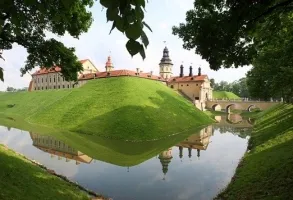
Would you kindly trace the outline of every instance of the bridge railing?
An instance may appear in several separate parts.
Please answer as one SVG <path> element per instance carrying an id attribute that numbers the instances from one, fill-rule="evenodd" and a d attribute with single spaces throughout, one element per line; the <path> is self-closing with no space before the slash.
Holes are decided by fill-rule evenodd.
<path id="1" fill-rule="evenodd" d="M 223 98 L 221 99 L 215 98 L 213 99 L 208 99 L 208 101 L 217 102 L 283 102 L 283 101 L 282 97 L 281 99 L 271 99 L 268 101 L 269 100 L 255 99 L 242 98 L 240 99 L 233 99 Z"/>

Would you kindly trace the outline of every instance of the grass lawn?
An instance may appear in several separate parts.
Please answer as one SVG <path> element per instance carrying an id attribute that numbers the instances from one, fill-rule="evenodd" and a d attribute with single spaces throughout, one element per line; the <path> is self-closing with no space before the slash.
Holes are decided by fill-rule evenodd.
<path id="1" fill-rule="evenodd" d="M 64 181 L 57 177 L 50 174 L 46 171 L 35 165 L 1 145 L 0 146 L 0 186 L 1 190 L 0 195 L 0 199 L 7 200 L 38 200 L 42 199 L 53 200 L 61 200 L 66 199 L 70 200 L 89 199 L 88 195 L 70 184 Z"/>
<path id="2" fill-rule="evenodd" d="M 240 99 L 240 97 L 235 94 L 231 92 L 223 91 L 213 91 L 213 98 L 216 99 L 225 99 L 223 98 L 228 99 Z"/>
<path id="3" fill-rule="evenodd" d="M 246 153 L 242 161 L 237 168 L 236 173 L 230 184 L 228 186 L 216 199 L 235 199 L 239 200 L 244 199 L 292 199 L 293 195 L 293 114 L 293 105 L 282 104 L 271 108 L 265 111 L 259 115 L 253 130 L 249 143 L 249 147 L 250 151 Z"/>
<path id="4" fill-rule="evenodd" d="M 133 77 L 121 77 L 117 78 L 109 78 L 92 80 L 82 87 L 70 90 L 54 90 L 31 92 L 7 93 L 1 96 L 0 111 L 7 115 L 19 115 L 29 122 L 34 124 L 76 132 L 90 135 L 101 136 L 114 139 L 139 141 L 140 140 L 149 140 L 162 138 L 197 127 L 212 123 L 212 120 L 202 112 L 197 109 L 188 101 L 171 89 L 167 87 L 160 82 Z"/>

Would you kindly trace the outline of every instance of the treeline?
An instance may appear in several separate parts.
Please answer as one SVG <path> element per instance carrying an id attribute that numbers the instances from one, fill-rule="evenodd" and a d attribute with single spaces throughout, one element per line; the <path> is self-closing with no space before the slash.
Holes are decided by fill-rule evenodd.
<path id="1" fill-rule="evenodd" d="M 251 96 L 248 89 L 246 81 L 246 78 L 242 78 L 238 80 L 233 82 L 229 83 L 226 81 L 215 82 L 215 79 L 211 79 L 210 81 L 211 83 L 212 88 L 213 86 L 214 91 L 225 91 L 232 92 L 238 96 L 244 98 L 250 98 Z"/>
<path id="2" fill-rule="evenodd" d="M 15 88 L 8 86 L 6 90 L 8 92 L 17 92 L 22 91 L 26 91 L 29 89 L 27 87 L 21 88 Z"/>

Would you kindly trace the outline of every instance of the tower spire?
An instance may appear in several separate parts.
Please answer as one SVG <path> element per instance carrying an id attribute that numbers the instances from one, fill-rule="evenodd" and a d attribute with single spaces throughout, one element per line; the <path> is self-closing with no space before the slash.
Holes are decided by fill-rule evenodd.
<path id="1" fill-rule="evenodd" d="M 169 51 L 167 47 L 168 46 L 165 46 L 164 50 L 163 51 L 163 56 L 159 64 L 160 68 L 160 74 L 162 78 L 167 79 L 171 78 L 172 74 L 172 69 L 173 65 L 172 60 L 171 60 L 169 55 Z M 164 40 L 164 44 L 166 45 L 166 40 L 165 42 Z"/>

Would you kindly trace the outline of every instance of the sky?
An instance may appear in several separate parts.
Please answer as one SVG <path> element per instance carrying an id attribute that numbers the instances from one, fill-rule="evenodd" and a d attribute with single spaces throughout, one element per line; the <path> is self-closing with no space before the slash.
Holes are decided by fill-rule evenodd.
<path id="1" fill-rule="evenodd" d="M 207 74 L 209 78 L 213 78 L 218 82 L 224 80 L 230 82 L 243 78 L 250 67 L 248 66 L 236 69 L 221 69 L 215 72 L 209 68 L 209 64 L 193 51 L 184 50 L 182 46 L 183 42 L 179 37 L 172 34 L 172 26 L 185 22 L 186 11 L 193 8 L 193 0 L 149 0 L 146 6 L 145 21 L 149 24 L 153 31 L 152 33 L 146 29 L 145 31 L 149 39 L 150 43 L 146 51 L 146 58 L 144 61 L 139 54 L 131 58 L 125 46 L 127 40 L 126 36 L 116 30 L 109 34 L 112 24 L 106 20 L 106 10 L 104 10 L 97 0 L 95 4 L 90 10 L 92 11 L 94 20 L 91 27 L 87 33 L 83 33 L 77 40 L 68 34 L 61 37 L 50 34 L 46 35 L 61 41 L 68 47 L 75 47 L 78 59 L 90 59 L 100 71 L 104 71 L 104 67 L 108 56 L 111 55 L 115 69 L 129 69 L 134 70 L 138 67 L 145 72 L 153 71 L 155 75 L 159 73 L 159 63 L 163 54 L 163 50 L 165 46 L 164 41 L 165 41 L 170 53 L 170 57 L 174 63 L 173 72 L 174 76 L 179 75 L 180 66 L 183 61 L 184 69 L 184 73 L 187 75 L 189 71 L 189 67 L 192 63 L 195 75 L 199 66 L 202 68 L 202 74 Z M 11 50 L 2 52 L 6 61 L 0 60 L 0 66 L 4 68 L 4 83 L 0 81 L 0 91 L 6 90 L 7 86 L 11 86 L 17 88 L 27 87 L 31 79 L 31 75 L 27 74 L 22 77 L 20 75 L 20 68 L 25 65 L 27 54 L 26 49 L 15 44 Z M 32 73 L 36 70 L 33 70 L 29 73 Z"/>

